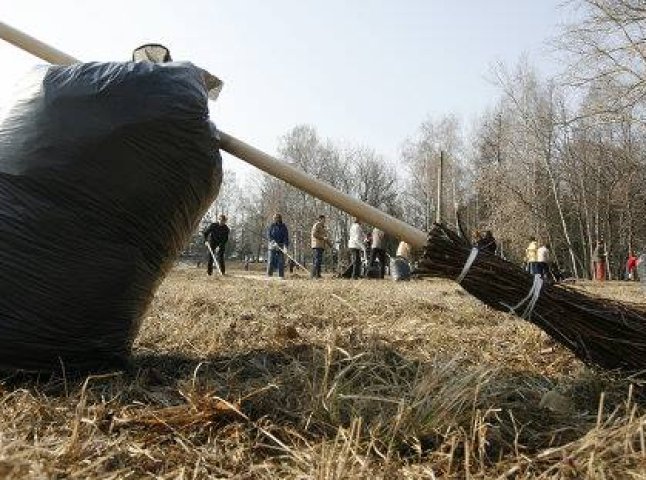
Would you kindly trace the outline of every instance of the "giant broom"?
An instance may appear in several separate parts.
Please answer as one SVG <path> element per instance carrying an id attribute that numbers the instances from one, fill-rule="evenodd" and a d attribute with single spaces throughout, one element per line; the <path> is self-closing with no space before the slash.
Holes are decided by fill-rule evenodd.
<path id="1" fill-rule="evenodd" d="M 442 225 L 436 223 L 428 234 L 374 208 L 220 130 L 219 145 L 222 150 L 368 223 L 376 226 L 393 236 L 403 240 L 424 252 L 417 273 L 421 276 L 434 276 L 458 281 L 468 292 L 494 309 L 510 312 L 535 324 L 574 353 L 578 358 L 587 363 L 631 373 L 646 370 L 646 309 L 588 296 L 573 289 L 557 285 L 544 284 L 540 278 L 529 275 L 514 265 L 498 257 L 476 251 L 461 237 Z M 63 65 L 78 63 L 77 59 L 58 50 L 20 31 L 0 22 L 0 38 L 48 62 Z"/>

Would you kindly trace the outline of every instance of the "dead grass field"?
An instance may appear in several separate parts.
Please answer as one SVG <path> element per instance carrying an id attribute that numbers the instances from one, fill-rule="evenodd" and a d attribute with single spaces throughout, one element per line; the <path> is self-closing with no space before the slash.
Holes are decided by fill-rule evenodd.
<path id="1" fill-rule="evenodd" d="M 312 281 L 298 276 L 282 282 L 240 272 L 225 278 L 207 278 L 200 269 L 178 268 L 162 284 L 136 343 L 132 372 L 73 378 L 59 374 L 47 379 L 19 376 L 7 378 L 0 383 L 0 478 L 238 478 L 242 479 L 443 478 L 646 478 L 645 391 L 639 382 L 588 369 L 529 323 L 488 309 L 450 282 L 430 280 L 401 283 L 331 279 Z M 602 287 L 587 285 L 579 287 L 597 294 L 636 301 L 645 297 L 637 285 L 610 283 Z"/>

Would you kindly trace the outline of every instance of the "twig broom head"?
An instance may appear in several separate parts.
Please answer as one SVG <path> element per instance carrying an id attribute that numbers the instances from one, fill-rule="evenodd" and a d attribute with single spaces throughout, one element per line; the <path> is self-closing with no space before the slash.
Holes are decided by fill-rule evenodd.
<path id="1" fill-rule="evenodd" d="M 619 302 L 587 295 L 566 286 L 543 283 L 513 264 L 497 256 L 478 251 L 472 264 L 464 274 L 465 265 L 473 249 L 464 237 L 458 235 L 444 225 L 435 224 L 429 233 L 427 245 L 415 274 L 422 277 L 429 276 L 455 280 L 462 276 L 460 283 L 466 291 L 496 310 L 507 311 L 532 322 L 557 341 L 569 349 L 584 362 L 633 374 L 646 371 L 646 310 L 643 306 L 623 304 Z"/>

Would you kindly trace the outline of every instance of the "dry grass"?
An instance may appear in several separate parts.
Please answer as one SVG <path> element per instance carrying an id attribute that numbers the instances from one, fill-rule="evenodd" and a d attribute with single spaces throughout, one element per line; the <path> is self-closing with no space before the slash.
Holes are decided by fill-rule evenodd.
<path id="1" fill-rule="evenodd" d="M 317 478 L 644 478 L 646 474 L 646 396 L 640 384 L 588 369 L 530 324 L 487 308 L 452 283 L 436 280 L 401 283 L 328 279 L 314 282 L 303 278 L 267 281 L 256 275 L 209 279 L 196 269 L 176 269 L 161 286 L 135 347 L 132 372 L 73 378 L 59 374 L 47 379 L 16 376 L 0 382 L 0 478 Z M 610 283 L 601 288 L 593 284 L 577 287 L 614 298 L 636 300 L 644 297 L 636 285 Z"/>

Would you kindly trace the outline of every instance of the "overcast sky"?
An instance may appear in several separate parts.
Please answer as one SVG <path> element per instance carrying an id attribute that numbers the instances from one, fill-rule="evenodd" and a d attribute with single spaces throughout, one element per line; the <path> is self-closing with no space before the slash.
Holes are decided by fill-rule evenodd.
<path id="1" fill-rule="evenodd" d="M 512 66 L 524 53 L 544 74 L 558 70 L 545 41 L 556 34 L 567 13 L 557 7 L 563 0 L 345 0 L 176 0 L 104 0 L 100 1 L 58 0 L 0 0 L 0 20 L 28 33 L 80 59 L 104 61 L 129 59 L 133 48 L 148 41 L 168 45 L 175 60 L 188 59 L 220 76 L 226 84 L 218 102 L 211 105 L 211 116 L 220 128 L 270 153 L 275 153 L 279 137 L 299 123 L 315 125 L 321 135 L 338 141 L 371 146 L 395 163 L 402 143 L 425 118 L 455 112 L 467 123 L 495 100 L 496 90 L 487 80 L 491 64 L 500 60 Z M 6 102 L 11 88 L 38 60 L 0 41 L 0 102 Z M 225 167 L 248 171 L 230 157 L 225 157 Z"/>

